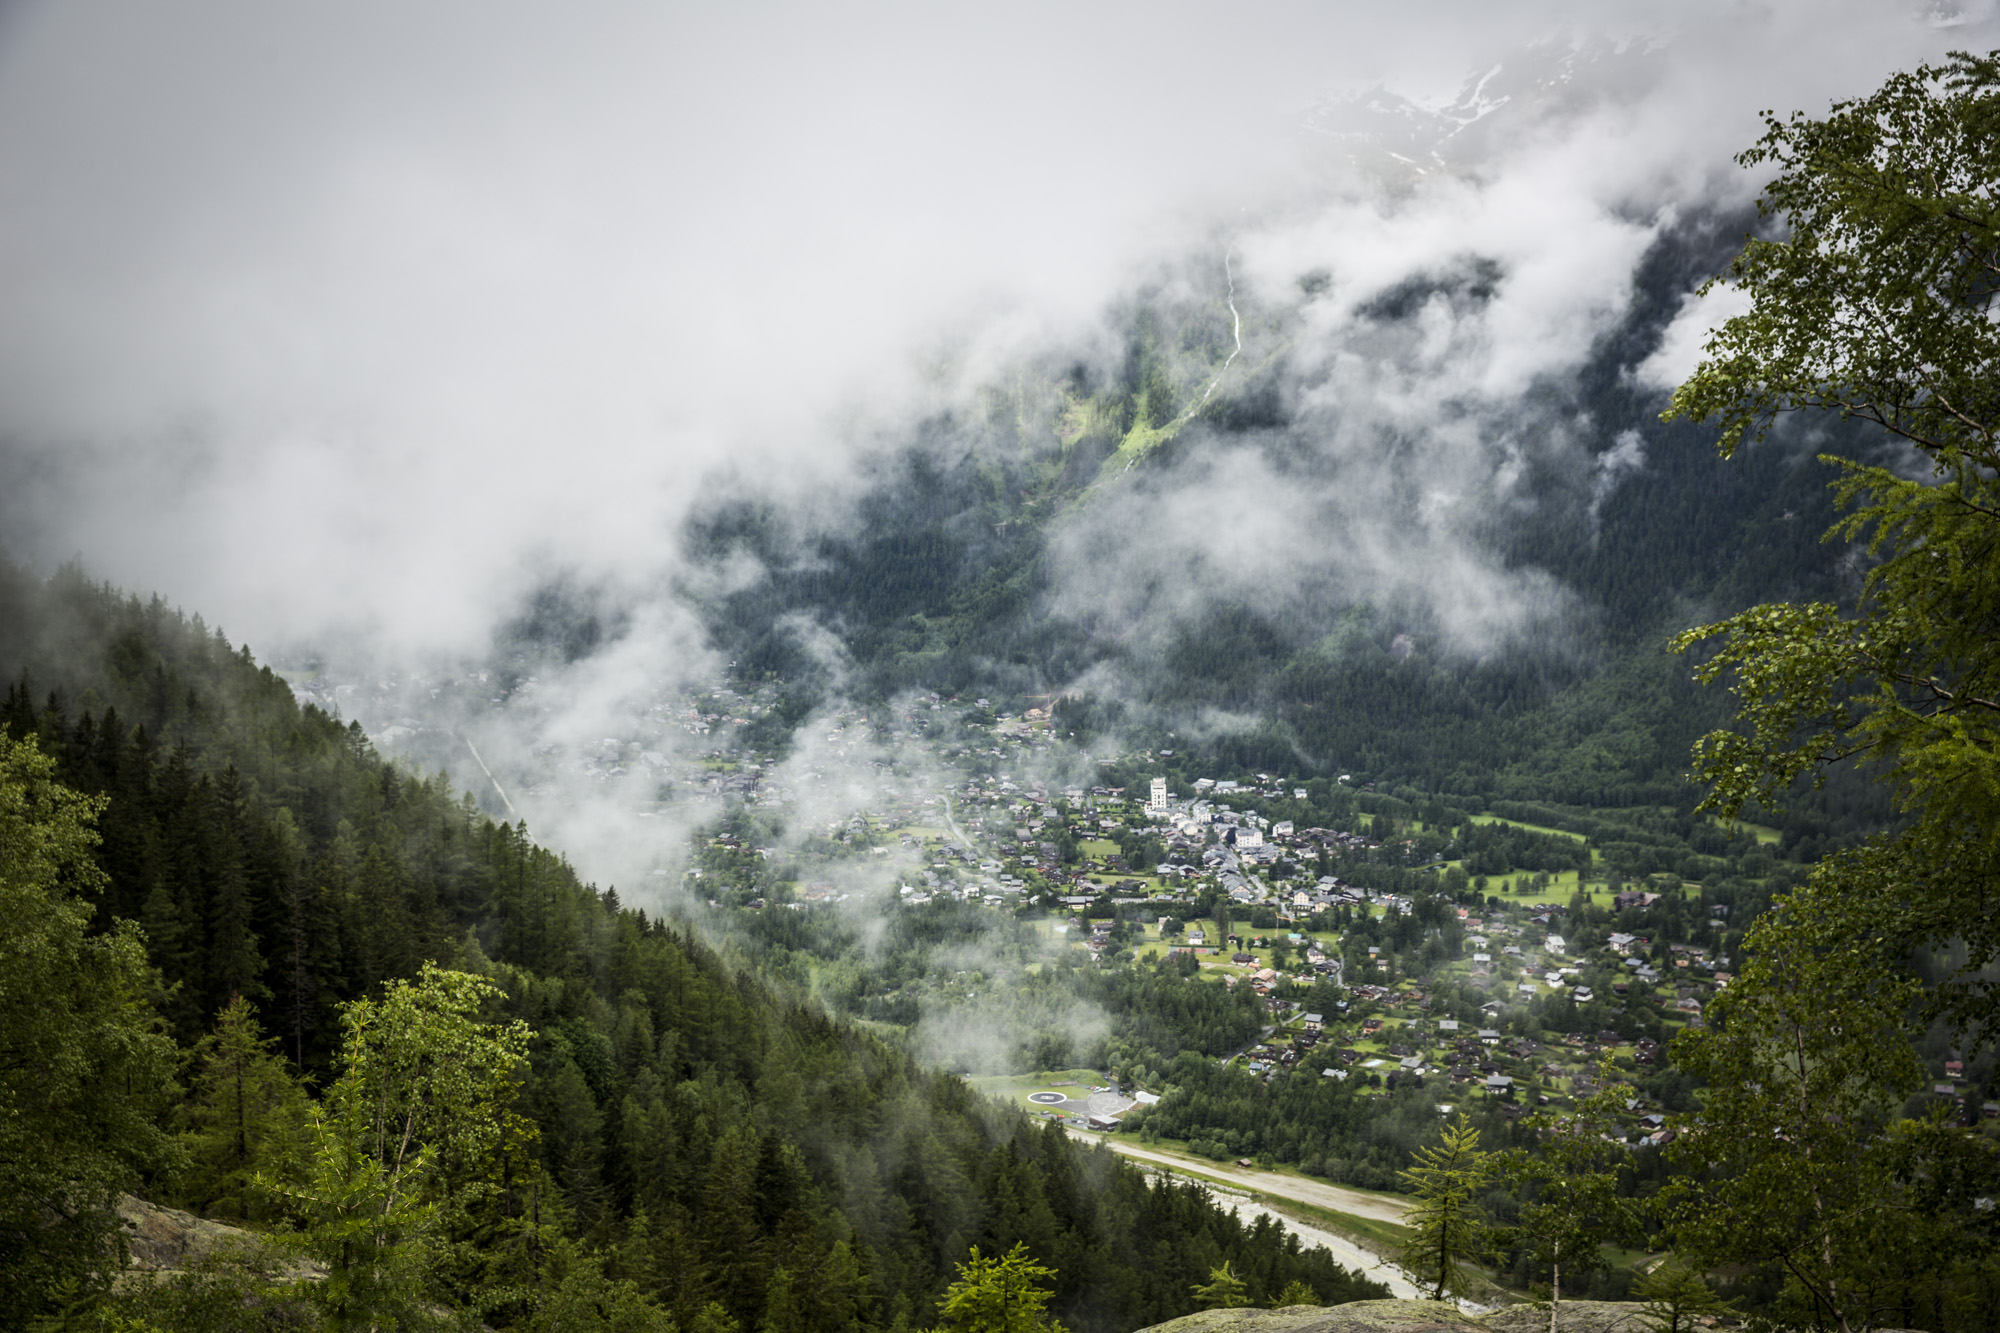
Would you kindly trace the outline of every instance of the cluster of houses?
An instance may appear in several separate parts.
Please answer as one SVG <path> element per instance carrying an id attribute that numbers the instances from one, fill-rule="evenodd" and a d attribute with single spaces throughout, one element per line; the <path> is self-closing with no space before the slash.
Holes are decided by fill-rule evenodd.
<path id="1" fill-rule="evenodd" d="M 1059 864 L 1057 843 L 1065 817 L 1046 788 L 1019 789 L 1004 779 L 970 779 L 949 794 L 964 816 L 961 836 L 931 847 L 932 865 L 902 886 L 901 899 L 914 906 L 943 895 L 1002 908 L 1018 904 L 1029 872 L 1055 887 L 1055 903 L 1076 906 L 1108 895 L 1114 903 L 1187 902 L 1210 883 L 1238 906 L 1274 906 L 1282 916 L 1302 915 L 1341 905 L 1408 911 L 1408 899 L 1371 895 L 1328 874 L 1308 886 L 1271 886 L 1262 872 L 1282 857 L 1325 848 L 1351 850 L 1375 845 L 1357 835 L 1317 828 L 1303 830 L 1204 799 L 1175 803 L 1166 797 L 1164 780 L 1156 779 L 1144 812 L 1173 826 L 1162 841 L 1168 858 L 1149 868 L 1162 888 Z M 1111 838 L 1125 828 L 1123 788 L 1073 786 L 1059 793 L 1067 807 L 1070 833 Z M 883 821 L 926 817 L 904 808 L 866 817 Z M 1237 783 L 1200 780 L 1216 790 L 1236 789 Z"/>
<path id="2" fill-rule="evenodd" d="M 1290 1037 L 1288 1043 L 1265 1040 L 1246 1052 L 1247 1069 L 1254 1074 L 1268 1074 L 1289 1070 L 1305 1062 L 1321 1041 L 1325 1023 L 1324 1014 L 1314 1012 L 1303 1014 L 1297 1028 L 1287 1033 L 1280 1028 L 1278 1035 Z"/>
<path id="3" fill-rule="evenodd" d="M 1528 1104 L 1549 1105 L 1550 1092 L 1524 1092 L 1530 1073 L 1536 1085 L 1584 1096 L 1597 1091 L 1596 1076 L 1590 1063 L 1578 1070 L 1549 1057 L 1548 1048 L 1531 1038 L 1507 1035 L 1497 1028 L 1467 1028 L 1456 1020 L 1414 1021 L 1391 1027 L 1378 1017 L 1364 1021 L 1358 1034 L 1383 1048 L 1371 1052 L 1352 1045 L 1332 1047 L 1320 1076 L 1341 1081 L 1357 1074 L 1372 1075 L 1392 1089 L 1404 1083 L 1423 1088 L 1426 1079 L 1441 1079 L 1468 1092 L 1478 1092 L 1498 1101 L 1502 1113 L 1511 1117 L 1525 1113 Z M 1629 1046 L 1636 1062 L 1649 1065 L 1657 1058 L 1657 1041 L 1648 1037 L 1631 1044 L 1614 1031 L 1574 1035 L 1564 1041 L 1571 1058 L 1580 1056 L 1591 1062 L 1619 1047 Z M 1280 1052 L 1267 1045 L 1259 1049 L 1250 1071 L 1270 1073 L 1293 1067 L 1318 1045 L 1323 1031 L 1319 1015 L 1308 1015 L 1294 1036 L 1291 1049 Z M 1671 1141 L 1672 1133 L 1658 1114 L 1647 1114 L 1643 1103 L 1634 1098 L 1626 1108 L 1636 1114 L 1637 1141 L 1657 1145 Z"/>
<path id="4" fill-rule="evenodd" d="M 1242 1056 L 1250 1073 L 1268 1079 L 1299 1068 L 1316 1068 L 1327 1079 L 1362 1078 L 1385 1087 L 1439 1085 L 1493 1098 L 1503 1115 L 1518 1116 L 1566 1091 L 1583 1095 L 1595 1090 L 1595 1063 L 1613 1053 L 1643 1068 L 1658 1060 L 1658 1038 L 1648 1034 L 1635 1039 L 1610 1030 L 1549 1036 L 1546 1042 L 1502 1030 L 1511 1006 L 1547 988 L 1589 1003 L 1595 996 L 1570 960 L 1572 945 L 1558 927 L 1566 909 L 1541 903 L 1515 919 L 1462 912 L 1473 980 L 1495 994 L 1478 1012 L 1484 1024 L 1431 1017 L 1426 984 L 1350 985 L 1340 1006 L 1382 1010 L 1332 1039 L 1321 1014 L 1304 1014 L 1288 1032 L 1281 1021 L 1269 1037 Z M 1621 992 L 1662 981 L 1670 970 L 1683 982 L 1674 1002 L 1684 1023 L 1699 1024 L 1703 985 L 1727 984 L 1728 974 L 1698 946 L 1684 945 L 1665 951 L 1673 966 L 1620 969 L 1623 977 L 1607 989 Z M 1633 1100 L 1630 1143 L 1664 1144 L 1673 1137 L 1660 1114 Z M 1661 956 L 1643 936 L 1614 935 L 1593 967 Z M 1503 968 L 1531 980 L 1499 989 Z M 1282 1015 L 1291 1003 L 1273 998 L 1274 1013 Z M 1714 974 L 1706 983 L 1692 975 L 1699 970 Z"/>
<path id="5" fill-rule="evenodd" d="M 1315 854 L 1320 849 L 1343 850 L 1368 849 L 1377 845 L 1359 835 L 1321 828 L 1297 829 L 1291 820 L 1272 821 L 1260 814 L 1236 810 L 1232 804 L 1216 799 L 1246 790 L 1233 780 L 1197 779 L 1195 797 L 1176 801 L 1163 778 L 1153 778 L 1143 810 L 1148 819 L 1166 828 L 1163 840 L 1170 860 L 1156 869 L 1163 876 L 1214 871 L 1229 877 L 1242 865 L 1270 866 L 1287 854 Z M 1249 789 L 1253 794 L 1276 795 L 1284 793 L 1260 787 Z M 1233 896 L 1248 883 L 1224 884 Z M 1305 799 L 1306 789 L 1291 789 L 1292 798 Z"/>

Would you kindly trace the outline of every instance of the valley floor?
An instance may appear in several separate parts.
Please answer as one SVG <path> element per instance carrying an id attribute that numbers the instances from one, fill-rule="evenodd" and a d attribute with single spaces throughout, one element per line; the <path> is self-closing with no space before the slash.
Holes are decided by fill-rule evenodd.
<path id="1" fill-rule="evenodd" d="M 1369 1279 L 1386 1285 L 1394 1297 L 1402 1299 L 1422 1299 L 1425 1295 L 1396 1267 L 1380 1256 L 1346 1238 L 1299 1221 L 1258 1203 L 1244 1201 L 1233 1203 L 1234 1210 L 1247 1224 L 1261 1217 L 1268 1217 L 1299 1237 L 1301 1243 L 1309 1247 L 1322 1245 L 1343 1265 L 1356 1269 Z"/>
<path id="2" fill-rule="evenodd" d="M 1194 1172 L 1262 1193 L 1385 1222 L 1401 1224 L 1406 1205 L 1393 1196 L 1360 1191 L 1291 1174 L 1237 1166 L 1141 1145 L 1113 1134 L 1101 1135 L 1071 1128 L 1072 1137 L 1100 1142 L 1122 1156 Z"/>

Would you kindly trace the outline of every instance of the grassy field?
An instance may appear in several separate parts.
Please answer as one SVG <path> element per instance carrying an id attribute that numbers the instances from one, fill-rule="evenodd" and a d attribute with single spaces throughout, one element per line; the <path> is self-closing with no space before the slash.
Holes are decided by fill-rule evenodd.
<path id="1" fill-rule="evenodd" d="M 1606 882 L 1595 877 L 1603 872 L 1594 870 L 1590 879 L 1573 870 L 1551 874 L 1549 883 L 1538 890 L 1530 886 L 1537 872 L 1517 871 L 1502 875 L 1488 876 L 1487 894 L 1500 896 L 1511 904 L 1546 902 L 1566 905 L 1581 887 L 1591 904 L 1609 906 L 1614 895 Z M 1679 888 L 1683 896 L 1696 896 L 1701 892 L 1699 884 L 1684 884 Z M 1638 881 L 1628 887 L 1660 891 L 1659 885 Z"/>
<path id="2" fill-rule="evenodd" d="M 1579 874 L 1575 871 L 1564 871 L 1551 876 L 1551 883 L 1537 890 L 1529 886 L 1538 872 L 1516 871 L 1506 875 L 1488 876 L 1488 892 L 1521 902 L 1544 901 L 1566 904 L 1579 888 Z"/>
<path id="3" fill-rule="evenodd" d="M 1183 922 L 1183 934 L 1174 940 L 1161 939 L 1157 923 L 1146 924 L 1144 942 L 1131 945 L 1135 956 L 1144 959 L 1162 956 L 1171 948 L 1184 947 L 1187 931 L 1200 930 L 1207 938 L 1202 948 L 1220 950 L 1215 955 L 1203 955 L 1200 960 L 1203 971 L 1232 975 L 1244 975 L 1257 969 L 1237 966 L 1228 960 L 1238 947 L 1222 944 L 1213 918 L 1180 918 Z M 1261 932 L 1250 932 L 1252 939 L 1261 938 L 1270 941 L 1297 933 L 1303 938 L 1289 944 L 1288 969 L 1301 970 L 1304 946 L 1315 941 L 1330 952 L 1339 951 L 1340 934 L 1336 931 L 1295 931 L 1279 928 Z M 1258 959 L 1257 968 L 1269 965 L 1269 945 L 1260 947 L 1252 943 L 1244 947 Z M 1240 935 L 1249 929 L 1244 923 L 1232 921 L 1232 929 Z M 1175 915 L 1164 907 L 1160 915 Z"/>
<path id="4" fill-rule="evenodd" d="M 1148 1161 L 1148 1167 L 1207 1184 L 1219 1185 L 1240 1194 L 1247 1194 L 1256 1202 L 1294 1219 L 1346 1238 L 1375 1253 L 1387 1256 L 1399 1249 L 1407 1236 L 1407 1228 L 1398 1224 L 1345 1212 L 1254 1189 L 1246 1189 L 1242 1184 L 1189 1167 L 1163 1167 Z M 1402 1196 L 1384 1195 L 1402 1203 Z"/>
<path id="5" fill-rule="evenodd" d="M 1145 1139 L 1133 1138 L 1127 1141 L 1147 1151 L 1170 1155 L 1178 1159 L 1173 1166 L 1177 1172 L 1244 1192 L 1257 1193 L 1255 1189 L 1241 1181 L 1205 1172 L 1204 1167 L 1211 1164 L 1211 1160 L 1193 1153 L 1186 1141 L 1161 1137 L 1150 1137 Z M 1288 1165 L 1260 1163 L 1254 1169 L 1276 1175 L 1293 1177 L 1303 1181 L 1325 1184 L 1329 1183 Z M 1340 1189 L 1385 1200 L 1400 1208 L 1409 1202 L 1408 1196 L 1392 1191 L 1377 1190 L 1341 1184 Z M 1213 1163 L 1220 1168 L 1223 1163 Z"/>
<path id="6" fill-rule="evenodd" d="M 1503 825 L 1543 834 L 1571 838 L 1579 842 L 1587 840 L 1584 835 L 1551 827 L 1511 820 L 1488 814 L 1471 815 L 1471 822 L 1478 825 Z"/>
<path id="7" fill-rule="evenodd" d="M 1088 1097 L 1092 1088 L 1106 1086 L 1103 1072 L 1085 1068 L 998 1076 L 969 1077 L 964 1081 L 975 1090 L 1032 1111 L 1040 1111 L 1048 1109 L 1029 1100 L 1029 1094 L 1042 1091 L 1057 1091 L 1080 1100 Z"/>
<path id="8" fill-rule="evenodd" d="M 1769 826 L 1742 821 L 1737 821 L 1732 823 L 1724 823 L 1723 827 L 1735 831 L 1739 830 L 1751 833 L 1760 845 L 1776 845 L 1782 841 L 1780 830 Z"/>

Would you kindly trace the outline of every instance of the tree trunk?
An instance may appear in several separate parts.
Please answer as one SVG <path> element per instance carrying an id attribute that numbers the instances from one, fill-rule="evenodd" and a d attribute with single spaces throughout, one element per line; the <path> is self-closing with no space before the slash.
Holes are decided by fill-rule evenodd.
<path id="1" fill-rule="evenodd" d="M 246 1097 L 244 1083 L 244 1060 L 239 1057 L 236 1062 L 234 1072 L 235 1076 L 238 1162 L 239 1167 L 247 1166 L 249 1159 L 247 1136 L 247 1118 Z"/>

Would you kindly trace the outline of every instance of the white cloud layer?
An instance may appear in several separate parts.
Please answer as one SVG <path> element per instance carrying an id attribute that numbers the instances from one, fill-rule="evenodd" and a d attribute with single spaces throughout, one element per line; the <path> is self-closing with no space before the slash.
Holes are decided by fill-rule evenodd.
<path id="1" fill-rule="evenodd" d="M 1749 295 L 1736 288 L 1725 285 L 1712 290 L 1705 296 L 1690 294 L 1684 298 L 1680 309 L 1666 330 L 1659 347 L 1633 370 L 1640 382 L 1654 388 L 1670 391 L 1684 381 L 1698 365 L 1709 336 L 1730 319 L 1749 311 Z"/>
<path id="2" fill-rule="evenodd" d="M 0 22 L 0 422 L 12 484 L 0 540 L 38 560 L 82 552 L 107 576 L 168 591 L 260 642 L 341 624 L 435 647 L 475 642 L 540 559 L 649 577 L 672 562 L 670 534 L 702 475 L 724 464 L 810 492 L 842 474 L 847 420 L 889 420 L 930 389 L 915 368 L 947 333 L 970 349 L 1077 335 L 1139 266 L 1234 218 L 1288 217 L 1245 248 L 1253 272 L 1321 253 L 1351 291 L 1471 242 L 1510 262 L 1509 290 L 1470 348 L 1441 333 L 1434 360 L 1471 390 L 1496 395 L 1565 360 L 1618 300 L 1619 275 L 1658 207 L 1710 190 L 1743 190 L 1724 160 L 1754 134 L 1756 106 L 1813 106 L 1988 30 L 1984 9 L 1943 30 L 1917 4 L 1690 4 L 1662 24 L 1651 5 L 1446 5 L 1396 17 L 1373 5 L 1280 3 L 1224 14 L 1199 6 L 670 6 L 126 4 L 80 1 L 14 6 Z M 1641 77 L 1541 98 L 1510 143 L 1481 145 L 1466 180 L 1433 180 L 1419 206 L 1323 202 L 1330 141 L 1298 129 L 1324 95 L 1377 83 L 1438 95 L 1524 40 L 1590 36 L 1657 43 Z"/>
<path id="3" fill-rule="evenodd" d="M 1529 446 L 1572 457 L 1587 494 L 1602 442 L 1518 410 L 1534 379 L 1564 374 L 1626 309 L 1633 263 L 1677 210 L 1743 203 L 1755 187 L 1728 159 L 1758 134 L 1758 107 L 1817 109 L 1949 47 L 1992 45 L 1991 6 L 1968 5 L 1943 27 L 1929 3 L 1704 0 L 1672 7 L 1580 0 L 1411 7 L 1290 0 L 1227 11 L 1200 5 L 663 5 L 138 3 L 65 0 L 0 10 L 0 545 L 45 565 L 80 552 L 100 576 L 164 593 L 259 647 L 343 636 L 407 658 L 473 650 L 549 569 L 616 589 L 635 621 L 616 649 L 543 681 L 532 724 L 480 732 L 500 768 L 535 744 L 599 744 L 620 718 L 720 668 L 668 588 L 679 577 L 678 523 L 719 478 L 835 522 L 857 452 L 1028 351 L 1101 345 L 1103 312 L 1142 274 L 1232 245 L 1246 309 L 1297 307 L 1299 275 L 1322 269 L 1328 282 L 1287 331 L 1297 429 L 1321 469 L 1310 486 L 1255 448 L 1207 457 L 1111 497 L 1146 543 L 1080 525 L 1062 533 L 1058 609 L 1087 607 L 1135 635 L 1214 597 L 1275 604 L 1317 593 L 1426 600 L 1462 648 L 1481 650 L 1564 605 L 1546 576 L 1497 567 L 1469 537 L 1478 515 L 1512 496 Z M 578 791 L 541 804 L 537 829 L 605 879 L 645 875 L 684 828 Z M 1429 299 L 1394 328 L 1368 318 L 1368 304 L 1415 276 L 1448 274 L 1475 256 L 1495 266 L 1490 300 Z M 1638 375 L 1657 385 L 1683 374 L 1717 303 L 1687 308 Z M 1375 105 L 1391 107 L 1399 159 L 1342 136 Z M 828 785 L 829 818 L 869 795 Z M 1466 75 L 1495 65 L 1473 99 L 1452 105 Z M 1239 374 L 1271 351 L 1253 327 Z"/>

